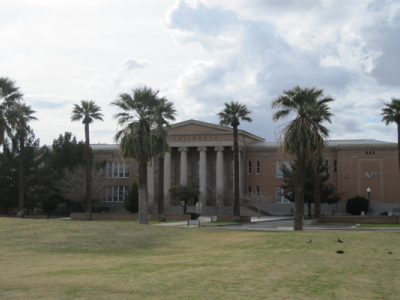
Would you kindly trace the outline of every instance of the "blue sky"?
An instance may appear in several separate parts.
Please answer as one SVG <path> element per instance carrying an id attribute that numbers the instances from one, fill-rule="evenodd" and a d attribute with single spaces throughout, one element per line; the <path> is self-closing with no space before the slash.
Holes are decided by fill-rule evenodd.
<path id="1" fill-rule="evenodd" d="M 178 112 L 178 121 L 194 119 L 218 124 L 217 114 L 224 106 L 224 102 L 239 101 L 247 105 L 252 112 L 253 124 L 241 123 L 241 128 L 271 141 L 275 140 L 274 129 L 281 124 L 272 122 L 271 102 L 283 91 L 298 85 L 302 87 L 317 87 L 336 100 L 332 105 L 332 124 L 326 124 L 331 131 L 331 139 L 358 139 L 371 138 L 396 142 L 396 125 L 386 126 L 380 122 L 380 110 L 391 97 L 400 98 L 400 59 L 398 53 L 400 42 L 400 1 L 346 0 L 246 0 L 182 1 L 170 0 L 130 1 L 126 0 L 96 1 L 4 0 L 0 15 L 0 76 L 7 76 L 16 81 L 25 95 L 25 100 L 37 113 L 38 121 L 31 124 L 43 144 L 49 144 L 63 131 L 70 131 L 80 139 L 84 138 L 83 125 L 69 122 L 72 105 L 83 100 L 93 100 L 101 106 L 105 115 L 104 122 L 92 123 L 91 142 L 112 143 L 117 124 L 112 118 L 116 110 L 108 105 L 120 94 L 145 85 L 159 90 L 162 95 L 174 102 Z"/>

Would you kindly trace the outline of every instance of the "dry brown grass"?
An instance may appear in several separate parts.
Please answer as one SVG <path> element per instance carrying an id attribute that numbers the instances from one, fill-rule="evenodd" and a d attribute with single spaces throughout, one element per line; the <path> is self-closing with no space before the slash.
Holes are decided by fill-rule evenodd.
<path id="1" fill-rule="evenodd" d="M 107 222 L 62 221 L 58 220 L 27 220 L 0 218 L 0 299 L 248 299 L 398 299 L 400 290 L 400 233 L 370 232 L 254 232 L 204 228 L 180 228 L 139 225 L 129 221 Z M 344 240 L 344 244 L 337 243 L 337 238 Z M 337 254 L 336 250 L 343 250 L 345 254 Z M 304 243 L 311 238 L 312 244 Z"/>

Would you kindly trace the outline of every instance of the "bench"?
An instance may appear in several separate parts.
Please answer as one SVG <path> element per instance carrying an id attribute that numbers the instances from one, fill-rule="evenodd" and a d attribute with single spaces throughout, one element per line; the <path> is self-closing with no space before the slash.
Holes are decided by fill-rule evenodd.
<path id="1" fill-rule="evenodd" d="M 191 225 L 198 225 L 199 228 L 200 226 L 200 220 L 188 220 L 187 223 L 187 227 L 189 227 Z"/>

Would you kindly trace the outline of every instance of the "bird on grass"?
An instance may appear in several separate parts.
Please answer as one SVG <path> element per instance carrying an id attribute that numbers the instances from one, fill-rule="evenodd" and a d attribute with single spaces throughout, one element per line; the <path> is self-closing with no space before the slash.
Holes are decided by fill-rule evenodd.
<path id="1" fill-rule="evenodd" d="M 307 241 L 307 243 L 311 243 L 312 241 L 312 239 L 311 239 Z"/>
<path id="2" fill-rule="evenodd" d="M 339 239 L 338 240 L 339 243 L 345 243 Z"/>

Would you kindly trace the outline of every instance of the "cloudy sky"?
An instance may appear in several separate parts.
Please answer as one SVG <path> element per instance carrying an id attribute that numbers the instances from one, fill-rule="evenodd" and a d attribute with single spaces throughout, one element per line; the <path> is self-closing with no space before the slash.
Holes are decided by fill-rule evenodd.
<path id="1" fill-rule="evenodd" d="M 39 120 L 32 123 L 37 137 L 41 139 L 41 144 L 50 144 L 61 132 L 70 131 L 80 139 L 84 139 L 83 124 L 70 122 L 72 107 L 81 100 L 94 100 L 102 109 L 105 116 L 104 121 L 91 124 L 91 142 L 112 143 L 117 124 L 112 117 L 117 110 L 109 105 L 118 95 L 146 85 L 157 90 L 176 105 L 179 121 L 194 119 L 218 124 L 217 114 L 224 106 L 224 102 L 237 101 L 247 105 L 252 112 L 253 123 L 242 123 L 240 128 L 260 136 L 269 141 L 275 141 L 275 128 L 279 125 L 271 120 L 272 113 L 271 102 L 284 91 L 297 85 L 324 89 L 324 93 L 336 99 L 332 106 L 333 113 L 332 124 L 327 124 L 333 139 L 360 139 L 369 138 L 395 142 L 397 138 L 396 125 L 385 126 L 381 121 L 380 110 L 392 97 L 400 98 L 400 0 L 208 0 L 204 1 L 162 0 L 117 0 L 111 1 L 95 0 L 2 0 L 0 14 L 0 76 L 14 79 L 25 95 L 25 102 L 34 109 Z"/>

